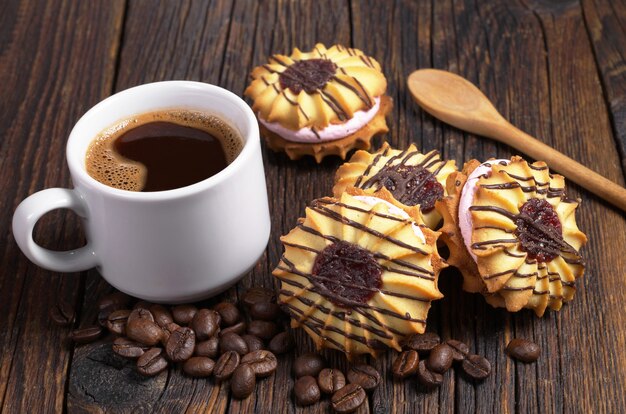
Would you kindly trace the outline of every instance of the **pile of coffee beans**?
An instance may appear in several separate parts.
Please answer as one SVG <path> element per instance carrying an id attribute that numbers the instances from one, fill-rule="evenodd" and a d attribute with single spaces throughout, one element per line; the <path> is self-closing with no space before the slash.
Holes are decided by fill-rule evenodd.
<path id="1" fill-rule="evenodd" d="M 314 404 L 321 400 L 322 394 L 331 395 L 331 405 L 336 413 L 349 413 L 355 411 L 364 403 L 367 398 L 366 392 L 372 391 L 380 384 L 381 375 L 374 367 L 364 364 L 352 365 L 345 376 L 341 370 L 327 367 L 326 361 L 321 355 L 314 353 L 308 353 L 300 356 L 294 361 L 293 372 L 296 379 L 294 386 L 294 395 L 297 405 L 306 406 Z"/>
<path id="2" fill-rule="evenodd" d="M 465 343 L 452 339 L 443 343 L 437 334 L 429 332 L 422 334 L 415 334 L 406 339 L 403 345 L 403 350 L 393 362 L 391 369 L 395 378 L 404 379 L 416 375 L 420 383 L 427 387 L 435 387 L 441 385 L 443 381 L 443 375 L 452 367 L 453 363 L 459 364 L 464 373 L 471 378 L 477 380 L 486 378 L 491 371 L 491 364 L 487 359 L 479 355 L 470 354 L 469 348 Z"/>

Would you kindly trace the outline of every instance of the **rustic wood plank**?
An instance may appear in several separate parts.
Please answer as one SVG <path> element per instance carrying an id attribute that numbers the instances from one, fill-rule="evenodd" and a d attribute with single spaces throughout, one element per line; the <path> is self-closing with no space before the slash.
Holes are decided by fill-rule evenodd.
<path id="1" fill-rule="evenodd" d="M 47 187 L 70 187 L 69 176 L 65 160 L 65 143 L 72 125 L 85 110 L 111 92 L 124 1 L 47 3 L 4 1 L 0 7 L 0 83 L 5 86 L 0 108 L 0 185 L 3 189 L 3 196 L 0 200 L 0 231 L 4 236 L 0 242 L 3 266 L 0 275 L 0 324 L 1 328 L 0 341 L 0 405 L 5 412 L 62 411 L 64 402 L 66 374 L 71 355 L 71 348 L 65 339 L 69 329 L 53 326 L 48 317 L 48 310 L 59 298 L 74 304 L 80 293 L 81 278 L 77 275 L 60 275 L 37 268 L 20 253 L 10 234 L 11 217 L 17 204 L 29 194 Z M 37 240 L 48 248 L 63 249 L 74 247 L 81 242 L 81 234 L 76 216 L 63 213 L 54 213 L 45 217 L 37 228 Z"/>

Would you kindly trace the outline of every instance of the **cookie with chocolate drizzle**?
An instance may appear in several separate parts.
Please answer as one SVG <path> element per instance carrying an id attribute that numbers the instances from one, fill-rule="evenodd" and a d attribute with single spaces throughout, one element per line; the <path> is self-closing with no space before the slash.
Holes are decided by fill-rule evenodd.
<path id="1" fill-rule="evenodd" d="M 442 297 L 437 285 L 440 270 L 446 265 L 437 253 L 436 242 L 439 234 L 429 229 L 421 222 L 414 219 L 415 211 L 405 211 L 399 203 L 376 198 L 355 188 L 337 198 L 324 197 L 311 202 L 305 215 L 289 233 L 281 238 L 285 251 L 273 274 L 280 282 L 279 302 L 290 313 L 293 327 L 302 327 L 313 339 L 318 348 L 328 347 L 342 351 L 349 358 L 366 353 L 376 356 L 379 351 L 388 347 L 401 350 L 400 342 L 407 335 L 424 332 L 431 301 Z"/>
<path id="2" fill-rule="evenodd" d="M 446 179 L 453 172 L 457 171 L 455 161 L 447 161 L 442 159 L 438 151 L 434 150 L 423 155 L 412 143 L 406 150 L 393 149 L 385 142 L 378 151 L 371 153 L 364 151 L 358 151 L 353 154 L 349 161 L 340 166 L 336 173 L 333 191 L 334 196 L 338 197 L 349 187 L 356 187 L 374 195 L 382 191 L 389 192 L 394 199 L 405 206 L 410 207 L 419 205 L 424 221 L 429 228 L 436 230 L 441 222 L 441 214 L 435 209 L 435 203 L 447 194 L 445 190 Z"/>
<path id="3" fill-rule="evenodd" d="M 244 94 L 253 100 L 252 108 L 259 120 L 261 132 L 272 150 L 286 152 L 291 159 L 297 159 L 305 155 L 313 155 L 318 163 L 327 155 L 338 155 L 344 158 L 350 149 L 369 149 L 372 136 L 388 131 L 385 118 L 392 106 L 390 98 L 385 95 L 387 84 L 379 63 L 359 50 L 338 45 L 327 48 L 322 44 L 317 44 L 310 52 L 303 52 L 296 48 L 289 56 L 277 54 L 270 57 L 267 63 L 257 67 L 251 73 L 251 82 Z"/>
<path id="4" fill-rule="evenodd" d="M 575 280 L 584 274 L 584 262 L 579 252 L 588 239 L 578 228 L 575 219 L 575 210 L 580 201 L 567 198 L 565 191 L 565 182 L 562 176 L 550 173 L 546 164 L 540 161 L 530 164 L 517 155 L 508 160 L 491 160 L 482 164 L 475 160 L 466 163 L 463 170 L 449 175 L 446 185 L 449 196 L 439 202 L 444 218 L 442 240 L 448 245 L 450 252 L 448 263 L 459 268 L 464 278 L 463 290 L 482 293 L 493 307 L 505 307 L 512 312 L 525 308 L 533 309 L 538 316 L 542 316 L 547 308 L 559 310 L 564 302 L 572 301 L 575 291 Z"/>

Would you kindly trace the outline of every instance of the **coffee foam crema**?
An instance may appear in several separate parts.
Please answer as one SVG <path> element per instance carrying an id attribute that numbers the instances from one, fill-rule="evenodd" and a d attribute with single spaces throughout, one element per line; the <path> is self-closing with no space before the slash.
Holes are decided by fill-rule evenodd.
<path id="1" fill-rule="evenodd" d="M 123 120 L 101 132 L 91 143 L 88 148 L 85 161 L 87 173 L 96 180 L 108 186 L 119 189 L 131 191 L 141 191 L 146 183 L 147 171 L 146 167 L 140 163 L 126 158 L 117 153 L 114 148 L 115 140 L 133 128 L 152 122 L 169 122 L 206 131 L 220 140 L 227 160 L 229 164 L 236 158 L 241 151 L 243 144 L 239 134 L 229 125 L 217 116 L 197 111 L 183 110 L 166 110 L 147 113 Z"/>

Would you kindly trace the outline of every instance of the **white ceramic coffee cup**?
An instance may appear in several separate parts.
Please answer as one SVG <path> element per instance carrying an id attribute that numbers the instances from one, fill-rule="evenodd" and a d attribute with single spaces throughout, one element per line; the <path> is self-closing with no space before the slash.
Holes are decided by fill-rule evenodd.
<path id="1" fill-rule="evenodd" d="M 192 81 L 168 81 L 142 85 L 118 93 L 97 104 L 80 119 L 69 135 L 66 154 L 74 189 L 50 188 L 31 195 L 18 206 L 13 217 L 13 233 L 20 248 L 31 261 L 44 268 L 61 272 L 74 272 L 96 267 L 104 278 L 117 289 L 142 299 L 157 302 L 178 303 L 198 300 L 223 291 L 249 272 L 263 253 L 269 239 L 270 220 L 258 125 L 253 113 L 247 104 L 235 94 L 216 86 Z M 159 192 L 132 192 L 109 187 L 95 180 L 86 173 L 85 157 L 88 146 L 100 132 L 122 120 L 141 113 L 173 108 L 203 111 L 220 117 L 239 132 L 244 141 L 242 150 L 233 162 L 214 176 L 190 186 Z M 71 209 L 83 219 L 88 241 L 85 247 L 65 252 L 50 251 L 36 244 L 31 234 L 38 219 L 49 211 L 62 208 Z"/>

